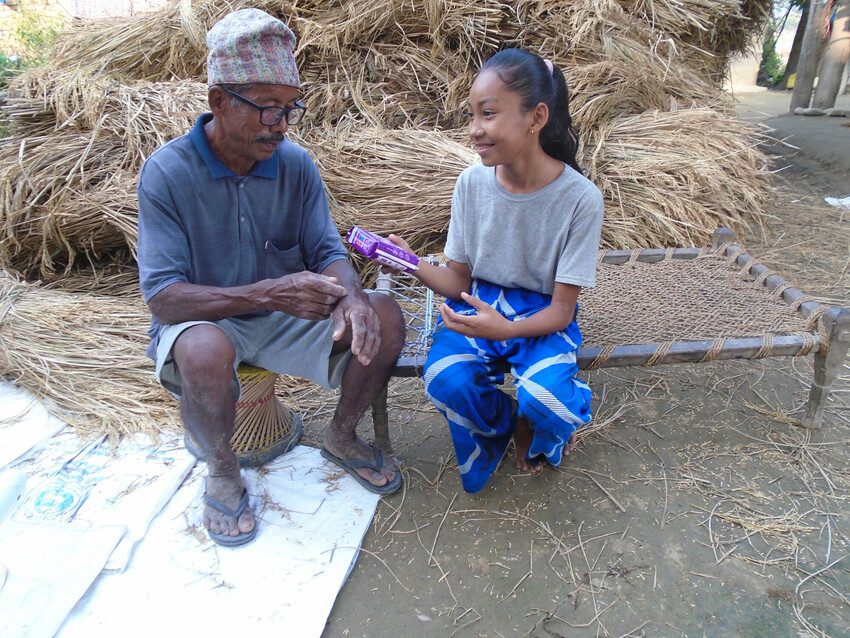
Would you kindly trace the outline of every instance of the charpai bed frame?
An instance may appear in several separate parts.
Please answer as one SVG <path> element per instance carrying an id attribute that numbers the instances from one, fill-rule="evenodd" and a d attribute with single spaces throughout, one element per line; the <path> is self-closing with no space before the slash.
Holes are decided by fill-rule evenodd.
<path id="1" fill-rule="evenodd" d="M 850 309 L 824 306 L 792 286 L 738 245 L 733 231 L 723 228 L 714 233 L 711 248 L 604 250 L 599 253 L 596 287 L 581 292 L 579 322 L 585 339 L 577 354 L 580 369 L 704 362 L 727 359 L 757 359 L 776 356 L 802 356 L 814 353 L 814 378 L 802 422 L 804 427 L 820 429 L 830 387 L 842 369 L 850 344 Z M 409 275 L 380 275 L 375 289 L 394 297 L 402 307 L 407 327 L 406 343 L 392 375 L 398 377 L 421 376 L 441 300 Z M 391 451 L 388 429 L 386 389 L 372 404 L 376 444 Z"/>

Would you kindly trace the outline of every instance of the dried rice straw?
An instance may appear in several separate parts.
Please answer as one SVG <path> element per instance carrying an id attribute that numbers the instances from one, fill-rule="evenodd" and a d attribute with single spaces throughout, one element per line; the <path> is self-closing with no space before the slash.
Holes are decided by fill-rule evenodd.
<path id="1" fill-rule="evenodd" d="M 0 375 L 25 388 L 47 403 L 49 409 L 82 433 L 106 433 L 115 438 L 134 432 L 143 432 L 153 435 L 162 429 L 177 427 L 175 402 L 154 380 L 152 363 L 145 355 L 149 315 L 140 298 L 133 300 L 52 291 L 17 281 L 3 273 L 0 277 Z"/>

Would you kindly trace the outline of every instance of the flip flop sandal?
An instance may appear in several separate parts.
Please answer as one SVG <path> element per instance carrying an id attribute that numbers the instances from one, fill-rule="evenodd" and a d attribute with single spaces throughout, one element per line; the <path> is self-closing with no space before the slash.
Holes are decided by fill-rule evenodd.
<path id="1" fill-rule="evenodd" d="M 395 476 L 393 480 L 381 486 L 375 485 L 360 475 L 356 470 L 363 468 L 379 473 L 383 466 L 383 452 L 378 448 L 374 448 L 376 453 L 376 458 L 374 463 L 358 460 L 347 460 L 339 458 L 322 446 L 321 451 L 321 455 L 328 460 L 337 465 L 346 471 L 366 489 L 371 492 L 382 495 L 387 495 L 395 492 L 402 486 L 402 479 L 400 470 L 396 470 Z"/>
<path id="2" fill-rule="evenodd" d="M 222 533 L 213 533 L 211 530 L 207 529 L 209 536 L 216 544 L 227 547 L 236 547 L 244 545 L 253 540 L 256 535 L 258 526 L 255 518 L 255 527 L 249 532 L 242 532 L 235 536 Z M 237 522 L 240 515 L 248 508 L 249 496 L 246 489 L 243 488 L 242 498 L 239 505 L 236 510 L 232 510 L 224 504 L 216 499 L 204 493 L 203 498 L 205 503 L 214 509 L 226 515 L 234 518 Z"/>

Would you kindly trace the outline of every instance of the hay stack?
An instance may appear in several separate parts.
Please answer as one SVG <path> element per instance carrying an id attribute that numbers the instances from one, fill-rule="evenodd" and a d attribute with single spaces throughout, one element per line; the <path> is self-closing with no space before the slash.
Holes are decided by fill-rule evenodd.
<path id="1" fill-rule="evenodd" d="M 410 125 L 451 128 L 462 125 L 457 115 L 475 70 L 483 59 L 502 45 L 527 46 L 566 65 L 584 65 L 605 62 L 621 63 L 637 70 L 664 69 L 655 76 L 686 104 L 710 105 L 718 91 L 720 77 L 730 54 L 746 46 L 746 35 L 765 19 L 768 0 L 700 0 L 648 2 L 639 0 L 526 0 L 516 3 L 445 0 L 369 0 L 355 3 L 347 0 L 296 2 L 241 0 L 222 6 L 209 0 L 183 1 L 154 14 L 143 14 L 130 20 L 99 23 L 71 33 L 61 40 L 54 57 L 54 66 L 78 73 L 131 80 L 168 81 L 179 77 L 204 81 L 205 30 L 229 10 L 254 5 L 288 21 L 299 36 L 298 56 L 311 113 L 332 124 L 346 115 L 359 114 L 366 123 L 397 127 Z"/>
<path id="2" fill-rule="evenodd" d="M 15 140 L 0 151 L 0 264 L 47 278 L 66 271 L 82 256 L 95 262 L 135 243 L 135 201 L 129 190 L 142 160 L 161 144 L 188 129 L 197 113 L 205 109 L 206 86 L 193 80 L 203 79 L 204 35 L 209 26 L 231 9 L 254 5 L 289 20 L 300 36 L 298 53 L 310 115 L 302 133 L 325 174 L 340 230 L 355 220 L 381 231 L 400 230 L 417 246 L 432 247 L 440 241 L 452 178 L 473 155 L 440 147 L 462 139 L 452 132 L 427 138 L 437 143 L 422 142 L 413 128 L 453 131 L 463 125 L 460 112 L 477 66 L 495 47 L 519 43 L 551 56 L 564 66 L 572 88 L 574 117 L 583 142 L 597 145 L 602 130 L 619 118 L 695 107 L 731 111 L 709 72 L 731 47 L 763 0 L 693 0 L 646 3 L 642 0 L 527 0 L 518 3 L 405 0 L 262 2 L 236 1 L 225 7 L 210 0 L 183 1 L 157 13 L 83 27 L 61 40 L 49 70 L 29 72 L 14 82 L 4 111 Z M 605 234 L 610 245 L 625 247 L 653 241 L 664 245 L 707 237 L 709 227 L 682 234 L 692 218 L 642 230 L 638 221 L 646 212 L 628 212 Z M 727 177 L 760 171 L 764 160 L 749 152 L 737 155 L 735 162 L 753 161 L 724 173 Z M 716 193 L 703 189 L 693 193 L 695 208 L 728 210 L 711 205 L 729 190 Z M 406 190 L 410 175 L 439 175 L 433 188 Z M 609 204 L 629 210 L 630 202 L 608 188 Z M 58 142 L 60 160 L 51 163 L 47 140 Z M 396 184 L 392 189 L 374 179 L 384 174 Z M 421 196 L 412 219 L 407 215 L 413 198 Z M 436 169 L 422 173 L 423 161 L 435 162 Z M 728 217 L 724 214 L 699 217 L 704 222 Z M 753 217 L 760 211 L 758 198 L 752 197 Z M 631 200 L 652 202 L 652 192 Z M 356 143 L 364 145 L 361 153 L 347 146 Z M 425 210 L 436 223 L 427 227 Z M 728 126 L 724 135 L 743 130 Z M 672 119 L 685 127 L 692 120 Z M 604 169 L 593 174 L 604 180 Z M 609 182 L 618 183 L 619 171 Z"/>
<path id="3" fill-rule="evenodd" d="M 728 226 L 740 233 L 760 221 L 762 203 L 768 180 L 767 158 L 753 146 L 760 134 L 751 126 L 708 109 L 688 109 L 668 112 L 647 112 L 640 115 L 616 118 L 593 132 L 585 147 L 582 165 L 588 176 L 602 190 L 606 203 L 606 222 L 603 228 L 603 243 L 611 247 L 652 247 L 666 245 L 708 245 L 713 228 Z"/>

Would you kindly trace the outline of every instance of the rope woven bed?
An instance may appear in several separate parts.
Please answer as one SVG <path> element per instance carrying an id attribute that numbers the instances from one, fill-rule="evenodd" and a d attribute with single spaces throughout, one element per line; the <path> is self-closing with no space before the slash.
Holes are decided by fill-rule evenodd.
<path id="1" fill-rule="evenodd" d="M 789 284 L 737 245 L 732 231 L 720 228 L 714 235 L 712 248 L 693 248 L 618 250 L 599 251 L 596 287 L 581 292 L 579 320 L 585 342 L 577 354 L 580 369 L 622 366 L 641 366 L 738 358 L 757 359 L 773 356 L 803 356 L 815 352 L 815 379 L 803 425 L 819 429 L 828 389 L 840 369 L 850 343 L 850 310 L 823 306 Z M 393 376 L 421 376 L 429 339 L 439 314 L 441 300 L 410 276 L 380 276 L 377 288 L 399 300 L 407 323 L 407 339 Z M 376 425 L 384 420 L 377 401 L 373 409 Z M 385 439 L 376 426 L 376 438 Z"/>

